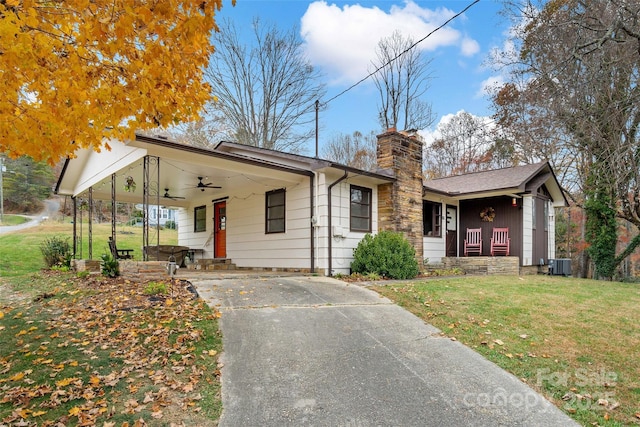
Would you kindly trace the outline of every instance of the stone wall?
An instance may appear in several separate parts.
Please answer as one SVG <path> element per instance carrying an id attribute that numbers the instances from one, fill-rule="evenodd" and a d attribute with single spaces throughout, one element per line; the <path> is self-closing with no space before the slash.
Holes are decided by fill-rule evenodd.
<path id="1" fill-rule="evenodd" d="M 132 280 L 160 280 L 169 278 L 167 267 L 168 262 L 164 261 L 145 261 L 119 260 L 119 270 L 122 277 Z"/>
<path id="2" fill-rule="evenodd" d="M 459 257 L 461 258 L 446 257 L 441 259 L 445 269 L 461 268 L 466 274 L 489 275 L 520 275 L 519 261 L 519 257 L 488 257 L 480 256 L 478 257 Z"/>
<path id="3" fill-rule="evenodd" d="M 97 272 L 101 272 L 101 264 L 99 260 L 72 259 L 71 266 L 75 271 L 80 272 L 88 271 L 93 273 Z"/>
<path id="4" fill-rule="evenodd" d="M 391 129 L 382 135 L 378 135 L 377 148 L 377 164 L 382 169 L 389 169 L 393 171 L 396 181 L 391 183 L 378 186 L 378 221 L 380 230 L 388 230 L 402 233 L 415 249 L 418 262 L 422 267 L 423 241 L 422 200 L 423 183 L 422 176 L 422 142 L 417 135 L 411 135 Z"/>

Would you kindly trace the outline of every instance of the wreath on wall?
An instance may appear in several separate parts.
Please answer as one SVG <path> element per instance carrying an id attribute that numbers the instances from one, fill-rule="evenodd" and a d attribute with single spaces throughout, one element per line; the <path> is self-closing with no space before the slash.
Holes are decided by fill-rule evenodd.
<path id="1" fill-rule="evenodd" d="M 495 212 L 494 208 L 490 207 L 485 207 L 480 213 L 480 217 L 482 221 L 487 222 L 493 222 L 493 221 L 495 217 Z"/>

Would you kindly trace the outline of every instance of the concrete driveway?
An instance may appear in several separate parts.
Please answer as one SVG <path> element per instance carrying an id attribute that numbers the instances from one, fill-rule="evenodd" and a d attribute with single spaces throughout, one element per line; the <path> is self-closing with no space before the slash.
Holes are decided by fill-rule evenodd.
<path id="1" fill-rule="evenodd" d="M 578 425 L 549 402 L 520 381 L 461 344 L 440 336 L 439 331 L 376 293 L 360 286 L 322 277 L 268 277 L 229 276 L 219 279 L 191 278 L 201 297 L 222 311 L 220 324 L 223 335 L 222 386 L 223 413 L 220 426 L 292 426 L 297 425 L 334 426 L 554 426 Z"/>

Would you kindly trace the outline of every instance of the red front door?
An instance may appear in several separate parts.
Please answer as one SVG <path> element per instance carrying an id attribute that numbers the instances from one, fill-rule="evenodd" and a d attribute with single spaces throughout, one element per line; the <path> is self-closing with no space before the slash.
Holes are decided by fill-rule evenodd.
<path id="1" fill-rule="evenodd" d="M 226 202 L 218 202 L 214 204 L 214 258 L 226 258 Z"/>

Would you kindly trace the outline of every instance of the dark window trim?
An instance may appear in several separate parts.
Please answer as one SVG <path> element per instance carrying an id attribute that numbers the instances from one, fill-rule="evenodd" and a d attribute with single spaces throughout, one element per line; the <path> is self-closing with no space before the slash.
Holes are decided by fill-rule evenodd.
<path id="1" fill-rule="evenodd" d="M 442 203 L 435 202 L 427 200 L 423 200 L 423 237 L 442 238 L 444 234 L 442 228 Z M 428 220 L 432 226 L 432 233 L 430 236 L 425 229 L 426 220 Z M 429 212 L 426 212 L 425 207 L 429 207 Z"/>
<path id="2" fill-rule="evenodd" d="M 194 208 L 194 233 L 203 232 L 207 231 L 206 230 L 206 223 L 207 219 L 206 214 L 206 205 L 201 205 L 203 206 L 198 206 Z M 204 218 L 198 219 L 198 215 L 201 210 L 204 214 Z"/>
<path id="3" fill-rule="evenodd" d="M 350 231 L 355 232 L 359 232 L 370 233 L 372 230 L 372 206 L 373 202 L 372 198 L 373 196 L 373 192 L 371 188 L 363 187 L 355 185 L 350 185 L 349 202 L 350 200 L 350 210 L 349 215 Z M 367 227 L 368 228 L 364 229 L 354 228 L 352 219 L 356 216 L 352 212 L 351 207 L 354 202 L 351 199 L 353 189 L 363 191 L 361 192 L 369 194 L 368 200 L 369 200 L 368 206 Z M 364 217 L 356 217 L 359 218 L 366 218 Z M 361 205 L 365 205 L 362 202 Z"/>
<path id="4" fill-rule="evenodd" d="M 265 234 L 269 234 L 286 233 L 286 191 L 285 187 L 280 189 L 272 190 L 265 193 Z M 277 207 L 282 205 L 283 209 L 282 216 L 281 218 L 269 218 L 269 208 Z M 270 196 L 274 195 L 281 193 L 284 195 L 283 199 L 283 203 L 280 205 L 269 205 Z M 270 224 L 276 221 L 282 221 L 282 230 L 270 231 Z"/>

